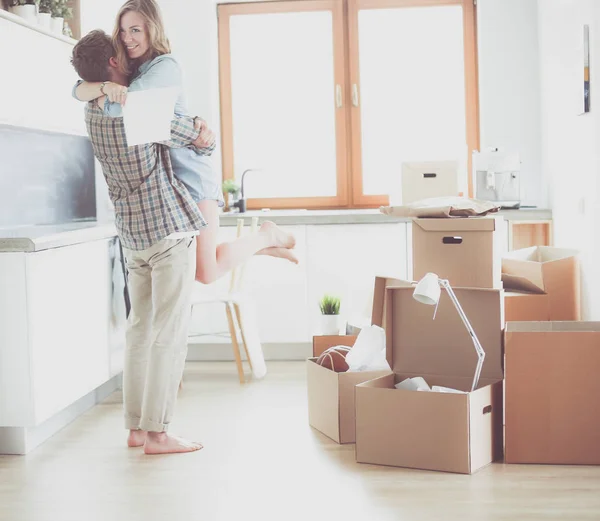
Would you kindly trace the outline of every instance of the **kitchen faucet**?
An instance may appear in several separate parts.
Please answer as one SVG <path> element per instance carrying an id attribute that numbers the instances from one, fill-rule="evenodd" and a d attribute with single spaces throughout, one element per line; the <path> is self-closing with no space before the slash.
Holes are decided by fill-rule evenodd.
<path id="1" fill-rule="evenodd" d="M 238 208 L 240 214 L 246 212 L 246 201 L 244 191 L 244 180 L 245 176 L 248 172 L 260 170 L 258 169 L 247 169 L 242 173 L 241 180 L 241 184 L 240 199 L 233 204 L 233 208 Z"/>

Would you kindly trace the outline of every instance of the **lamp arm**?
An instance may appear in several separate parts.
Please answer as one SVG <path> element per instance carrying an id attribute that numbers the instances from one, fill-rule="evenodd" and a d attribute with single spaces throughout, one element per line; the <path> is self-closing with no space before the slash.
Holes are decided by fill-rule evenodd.
<path id="1" fill-rule="evenodd" d="M 447 292 L 458 313 L 471 337 L 473 343 L 478 357 L 478 362 L 472 385 L 471 392 L 476 389 L 480 376 L 485 356 L 485 352 L 479 340 L 455 294 L 450 285 L 448 280 L 444 279 L 439 279 L 439 283 Z"/>

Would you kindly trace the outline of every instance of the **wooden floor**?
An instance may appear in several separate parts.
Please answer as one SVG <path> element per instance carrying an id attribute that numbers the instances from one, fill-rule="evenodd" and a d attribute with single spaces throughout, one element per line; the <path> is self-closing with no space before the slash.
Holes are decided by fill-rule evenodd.
<path id="1" fill-rule="evenodd" d="M 308 426 L 304 362 L 270 362 L 266 379 L 240 386 L 233 363 L 189 363 L 172 432 L 193 437 L 206 444 L 201 452 L 186 455 L 146 456 L 138 449 L 126 449 L 119 392 L 86 414 L 27 456 L 0 456 L 0 521 L 177 521 L 292 520 L 342 521 L 433 520 L 437 521 L 546 520 L 600 520 L 600 467 L 507 466 L 495 463 L 472 476 L 467 476 L 366 465 L 354 463 L 354 446 L 339 446 Z"/>

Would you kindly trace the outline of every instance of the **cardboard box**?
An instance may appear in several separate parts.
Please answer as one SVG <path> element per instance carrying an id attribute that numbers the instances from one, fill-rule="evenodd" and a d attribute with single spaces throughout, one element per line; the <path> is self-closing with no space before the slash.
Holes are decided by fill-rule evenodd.
<path id="1" fill-rule="evenodd" d="M 581 320 L 581 309 L 580 304 L 581 298 L 579 262 L 577 257 L 578 252 L 574 250 L 542 246 L 536 246 L 511 252 L 504 255 L 502 259 L 502 279 L 505 290 L 509 290 L 539 294 L 546 294 L 548 303 L 548 317 L 542 320 L 560 321 Z"/>
<path id="2" fill-rule="evenodd" d="M 354 388 L 357 384 L 390 373 L 388 371 L 348 372 L 338 373 L 316 364 L 317 357 L 307 359 L 308 412 L 310 425 L 338 443 L 343 444 L 355 442 L 355 395 Z M 317 350 L 325 350 L 336 345 L 345 344 L 353 347 L 354 343 L 340 342 L 340 338 L 348 338 L 343 336 L 326 336 L 313 339 L 313 349 L 315 353 L 315 340 L 318 344 Z"/>
<path id="3" fill-rule="evenodd" d="M 506 386 L 505 462 L 510 463 L 566 464 L 600 464 L 600 414 L 598 410 L 598 399 L 600 395 L 600 322 L 530 322 L 526 323 L 508 323 L 505 332 Z"/>
<path id="4" fill-rule="evenodd" d="M 455 288 L 456 294 L 486 353 L 479 386 L 475 391 L 461 394 L 396 390 L 394 384 L 408 377 L 423 376 L 430 385 L 440 385 L 469 392 L 478 359 L 470 336 L 447 294 L 443 291 L 435 320 L 433 320 L 433 308 L 415 301 L 412 296 L 413 288 L 387 288 L 384 294 L 374 295 L 386 313 L 385 324 L 388 354 L 394 374 L 356 385 L 356 457 L 358 462 L 470 474 L 502 456 L 502 320 L 501 290 Z"/>
<path id="5" fill-rule="evenodd" d="M 517 292 L 504 292 L 504 312 L 505 322 L 514 321 L 550 321 L 550 313 L 549 296 L 545 294 L 536 294 Z"/>
<path id="6" fill-rule="evenodd" d="M 506 249 L 505 221 L 500 217 L 483 217 L 481 218 L 414 219 L 412 226 L 413 280 L 419 280 L 428 272 L 436 273 L 440 278 L 448 279 L 453 287 L 489 288 L 501 289 L 501 258 Z"/>

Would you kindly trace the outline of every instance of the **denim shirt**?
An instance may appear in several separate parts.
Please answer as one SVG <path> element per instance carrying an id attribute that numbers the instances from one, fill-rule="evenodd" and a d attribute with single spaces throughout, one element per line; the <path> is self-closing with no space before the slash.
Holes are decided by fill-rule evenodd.
<path id="1" fill-rule="evenodd" d="M 142 64 L 128 87 L 129 92 L 168 87 L 179 87 L 179 93 L 175 107 L 175 114 L 179 116 L 189 116 L 183 86 L 182 70 L 176 59 L 170 54 L 164 54 Z M 213 164 L 207 154 L 212 153 L 212 149 L 201 149 L 191 146 L 182 148 L 168 148 L 174 173 L 177 178 L 185 184 L 196 203 L 200 198 L 200 194 L 193 186 L 197 186 L 196 177 L 214 176 Z M 113 117 L 122 117 L 122 108 L 119 103 L 111 102 L 106 97 L 104 105 L 104 114 Z M 78 81 L 73 90 L 73 95 L 76 99 L 75 90 L 82 81 Z"/>

